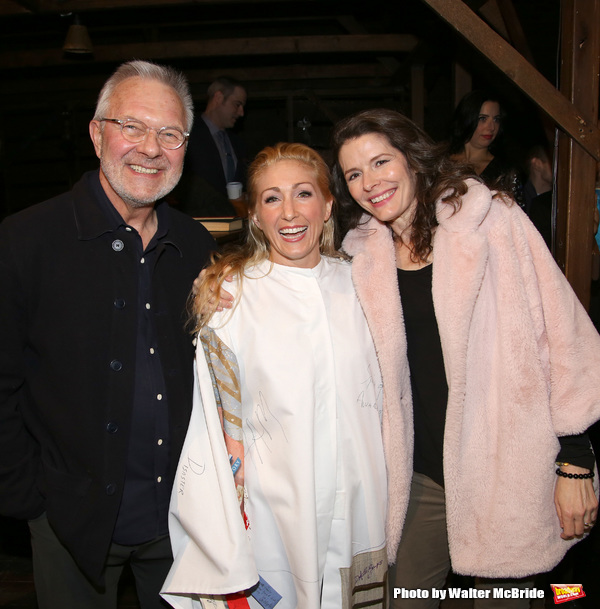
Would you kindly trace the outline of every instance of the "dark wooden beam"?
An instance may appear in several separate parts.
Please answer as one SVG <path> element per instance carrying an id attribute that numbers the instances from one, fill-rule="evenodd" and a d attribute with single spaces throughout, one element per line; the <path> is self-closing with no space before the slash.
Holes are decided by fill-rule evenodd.
<path id="1" fill-rule="evenodd" d="M 298 90 L 309 90 L 320 91 L 326 86 L 330 92 L 334 87 L 338 90 L 335 97 L 349 98 L 357 91 L 369 86 L 375 95 L 388 91 L 398 94 L 395 88 L 391 87 L 389 74 L 383 66 L 375 62 L 371 64 L 316 65 L 262 66 L 247 68 L 234 67 L 227 70 L 227 74 L 245 83 L 252 100 L 282 98 Z M 95 74 L 49 78 L 4 80 L 4 90 L 0 100 L 0 109 L 5 112 L 21 111 L 64 104 L 66 91 L 69 99 L 79 106 L 94 106 L 98 92 L 106 79 L 106 72 Z M 196 102 L 204 103 L 207 86 L 222 73 L 221 69 L 206 69 L 185 70 Z M 40 98 L 39 91 L 44 91 L 44 95 Z"/>
<path id="2" fill-rule="evenodd" d="M 285 55 L 326 53 L 345 53 L 349 54 L 366 53 L 407 53 L 417 45 L 417 38 L 411 35 L 389 34 L 378 35 L 340 35 L 261 37 L 184 41 L 171 41 L 99 46 L 94 46 L 94 62 L 117 62 L 129 60 L 134 57 L 140 59 L 165 59 L 197 57 L 204 59 L 212 57 Z M 61 49 L 49 49 L 42 52 L 38 50 L 0 53 L 0 69 L 10 69 L 30 67 L 45 67 L 57 65 L 67 65 L 73 62 L 65 57 Z"/>
<path id="3" fill-rule="evenodd" d="M 73 12 L 82 13 L 95 10 L 108 10 L 132 8 L 162 7 L 207 4 L 255 4 L 257 0 L 1 0 L 2 3 L 8 2 L 10 4 L 5 14 L 11 14 L 7 11 L 13 4 L 14 12 L 17 12 L 18 5 L 28 6 L 35 13 L 58 13 Z M 261 2 L 285 2 L 298 0 L 261 0 Z M 304 0 L 304 2 L 316 3 L 321 0 Z"/>
<path id="4" fill-rule="evenodd" d="M 384 86 L 376 87 L 365 85 L 357 85 L 353 87 L 332 87 L 322 88 L 316 87 L 306 88 L 302 88 L 290 86 L 284 86 L 275 91 L 269 82 L 264 88 L 256 90 L 257 99 L 269 99 L 278 100 L 291 96 L 297 98 L 308 98 L 314 96 L 324 98 L 342 100 L 372 99 L 380 105 L 382 105 L 382 100 L 386 98 L 393 99 L 398 99 L 401 94 L 397 87 Z"/>
<path id="5" fill-rule="evenodd" d="M 506 23 L 496 0 L 488 0 L 476 11 L 493 27 L 495 31 L 503 37 L 506 41 L 512 42 Z"/>
<path id="6" fill-rule="evenodd" d="M 512 0 L 495 0 L 497 4 L 505 24 L 509 37 L 508 39 L 518 52 L 534 67 L 536 67 L 536 63 L 532 53 L 526 36 Z M 547 114 L 539 110 L 539 117 L 545 133 L 548 144 L 553 141 L 554 133 L 554 124 Z"/>
<path id="7" fill-rule="evenodd" d="M 245 83 L 250 89 L 255 81 L 271 81 L 275 87 L 278 82 L 292 81 L 300 83 L 305 80 L 359 80 L 369 79 L 373 81 L 389 79 L 390 75 L 382 65 L 375 63 L 357 63 L 306 65 L 299 64 L 280 66 L 231 67 L 227 69 L 227 74 Z M 73 76 L 45 77 L 26 79 L 19 78 L 16 72 L 14 81 L 5 74 L 3 94 L 0 98 L 0 107 L 14 102 L 22 102 L 26 97 L 39 94 L 40 90 L 44 91 L 44 97 L 67 90 L 90 90 L 96 95 L 107 77 L 105 70 L 96 75 L 77 74 Z M 191 85 L 198 83 L 209 83 L 224 72 L 222 68 L 197 68 L 184 70 Z"/>
<path id="8" fill-rule="evenodd" d="M 595 122 L 590 121 L 586 114 L 566 98 L 509 44 L 460 0 L 422 0 L 462 35 L 503 72 L 529 97 L 581 146 L 596 159 L 600 161 L 600 130 Z M 597 21 L 589 26 L 599 27 Z"/>
<path id="9" fill-rule="evenodd" d="M 535 62 L 525 34 L 512 0 L 497 0 L 498 6 L 501 13 L 508 32 L 510 41 L 515 48 L 531 65 L 535 66 Z"/>
<path id="10" fill-rule="evenodd" d="M 584 306 L 588 307 L 590 298 L 593 233 L 593 220 L 595 205 L 594 193 L 596 166 L 594 157 L 579 146 L 573 144 L 573 140 L 561 133 L 559 148 L 557 185 L 558 191 L 558 207 L 555 242 L 555 254 L 558 262 Z M 599 86 L 598 69 L 600 61 L 600 36 L 598 25 L 600 21 L 600 0 L 561 0 L 562 30 L 561 92 L 581 110 L 589 121 L 598 121 L 598 104 Z"/>
<path id="11" fill-rule="evenodd" d="M 34 1 L 18 0 L 3 0 L 0 4 L 0 16 L 30 14 L 35 11 L 36 7 Z"/>
<path id="12" fill-rule="evenodd" d="M 366 29 L 357 19 L 354 15 L 339 15 L 337 18 L 338 22 L 346 29 L 349 34 L 366 34 L 370 33 Z M 400 66 L 400 64 L 398 60 L 392 57 L 378 57 L 377 60 L 388 69 L 390 73 L 397 71 Z"/>

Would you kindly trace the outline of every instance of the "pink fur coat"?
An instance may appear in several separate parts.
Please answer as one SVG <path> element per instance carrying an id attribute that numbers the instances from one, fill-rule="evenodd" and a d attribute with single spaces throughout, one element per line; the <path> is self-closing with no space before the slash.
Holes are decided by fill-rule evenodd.
<path id="1" fill-rule="evenodd" d="M 563 541 L 553 501 L 558 436 L 581 433 L 600 417 L 600 339 L 588 316 L 552 258 L 542 238 L 517 205 L 493 199 L 488 188 L 473 180 L 457 214 L 450 205 L 438 202 L 438 226 L 433 243 L 434 256 L 432 289 L 449 390 L 443 453 L 449 545 L 453 569 L 459 573 L 487 577 L 519 577 L 548 570 L 555 566 L 574 542 Z M 413 431 L 411 388 L 402 310 L 398 289 L 394 248 L 390 229 L 373 218 L 348 234 L 343 247 L 353 258 L 353 279 L 376 345 L 384 383 L 384 436 L 389 486 L 388 551 L 390 562 L 394 561 L 405 517 L 412 473 Z"/>

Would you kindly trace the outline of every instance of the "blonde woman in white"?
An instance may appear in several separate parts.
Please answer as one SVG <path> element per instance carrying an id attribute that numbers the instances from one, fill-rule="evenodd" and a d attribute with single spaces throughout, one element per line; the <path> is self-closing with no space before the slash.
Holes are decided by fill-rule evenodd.
<path id="1" fill-rule="evenodd" d="M 198 335 L 194 409 L 174 488 L 171 525 L 175 564 L 162 592 L 174 607 L 237 607 L 289 609 L 337 609 L 354 606 L 384 608 L 386 563 L 385 530 L 387 484 L 381 436 L 382 387 L 375 349 L 351 281 L 350 264 L 333 249 L 332 199 L 327 166 L 316 152 L 302 144 L 279 144 L 261 151 L 249 169 L 250 219 L 245 246 L 221 257 L 206 272 L 194 302 Z M 225 274 L 235 276 L 228 288 L 235 298 L 232 310 L 217 311 L 210 294 L 222 284 Z"/>

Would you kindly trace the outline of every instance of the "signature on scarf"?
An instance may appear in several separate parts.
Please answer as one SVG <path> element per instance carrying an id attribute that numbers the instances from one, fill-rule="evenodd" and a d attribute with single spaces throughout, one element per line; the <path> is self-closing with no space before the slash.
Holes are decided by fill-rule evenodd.
<path id="1" fill-rule="evenodd" d="M 205 464 L 202 464 L 195 461 L 188 456 L 187 459 L 188 464 L 182 463 L 181 466 L 181 473 L 179 478 L 178 487 L 178 494 L 183 496 L 185 487 L 186 479 L 189 472 L 197 476 L 201 476 L 204 472 L 206 468 Z"/>
<path id="2" fill-rule="evenodd" d="M 279 429 L 283 435 L 286 442 L 288 441 L 283 427 L 268 405 L 263 393 L 259 391 L 259 401 L 254 410 L 254 416 L 251 418 L 247 418 L 243 430 L 245 439 L 244 443 L 247 455 L 254 447 L 254 452 L 262 464 L 261 448 L 272 452 L 269 444 L 273 439 L 273 433 Z"/>

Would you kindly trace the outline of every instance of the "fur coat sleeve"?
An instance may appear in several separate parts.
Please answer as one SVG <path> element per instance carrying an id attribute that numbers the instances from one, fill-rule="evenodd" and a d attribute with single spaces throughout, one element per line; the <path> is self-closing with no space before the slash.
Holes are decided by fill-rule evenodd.
<path id="1" fill-rule="evenodd" d="M 573 543 L 562 540 L 553 500 L 558 436 L 580 433 L 600 417 L 600 337 L 536 230 L 516 204 L 498 199 L 483 185 L 473 180 L 458 213 L 446 204 L 438 202 L 439 226 L 435 236 L 432 291 L 449 389 L 444 442 L 444 470 L 449 543 L 453 569 L 459 573 L 489 577 L 521 577 L 553 568 Z M 397 283 L 394 250 L 390 230 L 373 218 L 347 235 L 343 246 L 353 258 L 353 273 L 356 289 L 374 338 L 384 381 L 384 430 L 389 488 L 388 546 L 391 561 L 401 535 L 412 474 L 413 426 L 405 332 Z"/>

